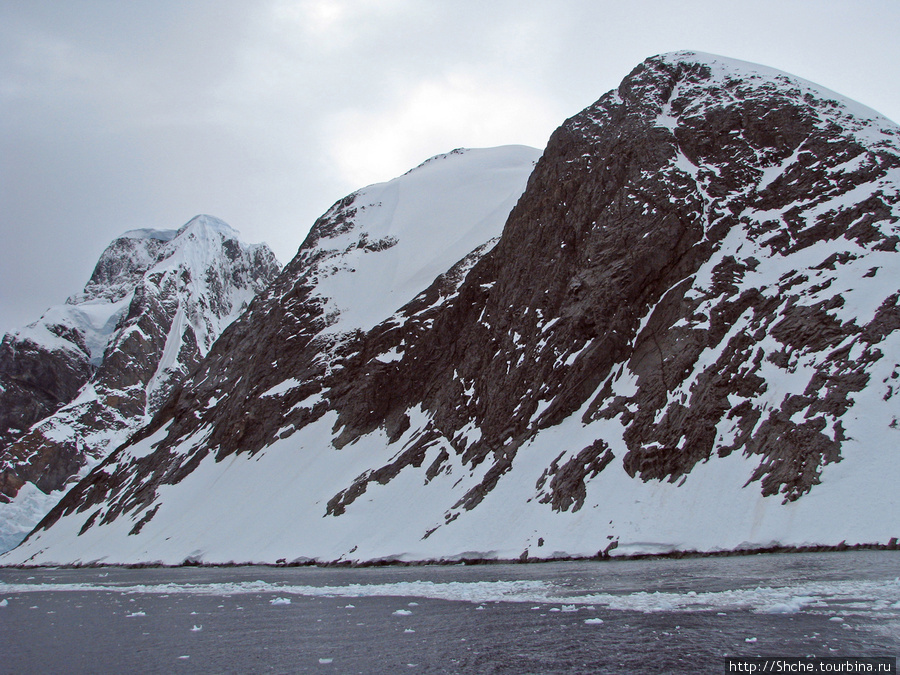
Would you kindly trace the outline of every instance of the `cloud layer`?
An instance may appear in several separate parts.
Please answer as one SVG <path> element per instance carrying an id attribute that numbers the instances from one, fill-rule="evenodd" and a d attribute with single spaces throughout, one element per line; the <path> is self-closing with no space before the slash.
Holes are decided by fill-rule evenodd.
<path id="1" fill-rule="evenodd" d="M 108 241 L 125 230 L 140 227 L 175 228 L 199 213 L 215 214 L 240 230 L 248 241 L 266 240 L 286 263 L 315 219 L 334 201 L 362 185 L 392 178 L 428 157 L 455 148 L 519 143 L 542 147 L 555 127 L 609 90 L 636 64 L 651 54 L 686 48 L 712 52 L 778 67 L 829 87 L 900 119 L 900 97 L 894 85 L 900 47 L 893 33 L 900 17 L 900 5 L 892 0 L 765 0 L 760 2 L 563 0 L 559 2 L 484 0 L 163 0 L 147 3 L 0 0 L 0 333 L 37 318 L 44 309 L 80 289 Z"/>

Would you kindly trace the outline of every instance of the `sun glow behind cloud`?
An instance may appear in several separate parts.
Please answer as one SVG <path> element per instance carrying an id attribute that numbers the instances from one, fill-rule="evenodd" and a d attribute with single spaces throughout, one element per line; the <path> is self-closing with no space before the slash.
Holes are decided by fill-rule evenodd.
<path id="1" fill-rule="evenodd" d="M 219 86 L 217 95 L 225 108 L 232 111 L 232 124 L 248 129 L 276 155 L 289 152 L 299 157 L 315 154 L 322 169 L 346 192 L 367 184 L 392 178 L 433 155 L 459 147 L 480 147 L 515 143 L 542 146 L 567 111 L 554 98 L 544 96 L 520 76 L 493 62 L 499 57 L 523 59 L 525 37 L 536 37 L 535 21 L 515 19 L 480 51 L 467 52 L 452 31 L 424 49 L 415 26 L 440 20 L 428 7 L 400 0 L 277 0 L 257 20 L 241 52 L 239 65 L 230 78 Z M 421 58 L 409 59 L 409 53 L 419 51 Z M 372 62 L 371 54 L 378 53 L 378 63 Z"/>
<path id="2" fill-rule="evenodd" d="M 362 31 L 367 24 L 377 24 L 406 9 L 407 0 L 273 0 L 268 13 L 275 25 L 287 34 L 299 32 L 307 38 L 311 38 L 320 42 L 320 47 L 339 49 L 352 41 L 354 33 Z"/>
<path id="3" fill-rule="evenodd" d="M 343 178 L 356 185 L 363 185 L 397 176 L 432 155 L 459 147 L 478 147 L 521 143 L 543 147 L 548 132 L 554 128 L 559 115 L 548 102 L 475 73 L 459 71 L 443 77 L 415 83 L 402 95 L 392 99 L 391 104 L 378 110 L 349 108 L 334 116 L 328 126 L 328 147 Z"/>

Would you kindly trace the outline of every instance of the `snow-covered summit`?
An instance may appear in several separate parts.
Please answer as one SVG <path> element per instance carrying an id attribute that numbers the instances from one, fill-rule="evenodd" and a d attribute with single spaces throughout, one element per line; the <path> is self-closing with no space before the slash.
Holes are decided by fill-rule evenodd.
<path id="1" fill-rule="evenodd" d="M 193 227 L 206 228 L 217 231 L 226 237 L 239 238 L 240 233 L 223 220 L 206 214 L 198 214 L 177 229 L 138 228 L 126 231 L 118 238 L 147 239 L 154 239 L 166 242 L 170 241 L 181 234 L 186 230 Z"/>
<path id="2" fill-rule="evenodd" d="M 189 246 L 189 242 L 199 240 L 201 249 L 205 248 L 211 254 L 218 245 L 215 238 L 220 237 L 227 241 L 233 241 L 247 247 L 240 239 L 239 233 L 222 220 L 206 215 L 197 215 L 176 230 L 145 228 L 127 231 L 113 241 L 103 252 L 89 281 L 83 291 L 70 297 L 66 302 L 73 305 L 95 300 L 114 302 L 126 296 L 142 276 L 154 265 Z"/>
<path id="3" fill-rule="evenodd" d="M 805 98 L 808 93 L 816 100 L 829 101 L 834 106 L 842 108 L 848 116 L 848 121 L 855 123 L 875 122 L 879 124 L 883 121 L 896 124 L 872 108 L 816 83 L 778 69 L 764 65 L 699 51 L 681 50 L 663 54 L 656 58 L 668 63 L 703 64 L 709 68 L 712 83 L 729 86 L 733 86 L 736 81 L 744 81 L 757 87 L 771 85 L 795 89 Z"/>
<path id="4" fill-rule="evenodd" d="M 757 98 L 767 93 L 783 99 L 790 99 L 808 108 L 820 128 L 836 125 L 863 145 L 900 152 L 900 137 L 897 133 L 895 123 L 873 109 L 818 84 L 768 66 L 703 52 L 689 51 L 676 51 L 653 57 L 639 66 L 633 74 L 662 63 L 674 68 L 703 69 L 703 81 L 682 77 L 668 96 L 669 100 L 690 99 L 677 113 L 688 117 L 702 113 L 712 105 L 724 108 L 747 98 Z M 645 87 L 652 79 L 637 84 Z"/>
<path id="5" fill-rule="evenodd" d="M 541 151 L 526 146 L 518 145 L 479 149 L 460 149 L 433 157 L 396 179 L 361 189 L 333 206 L 316 224 L 299 252 L 305 261 L 315 257 L 315 293 L 324 300 L 331 331 L 336 333 L 359 329 L 366 330 L 390 316 L 456 262 L 500 234 L 509 213 L 522 192 Z"/>
<path id="6" fill-rule="evenodd" d="M 274 277 L 280 267 L 266 245 L 245 245 L 225 222 L 209 216 L 198 216 L 177 230 L 132 230 L 115 239 L 104 251 L 83 291 L 70 297 L 65 304 L 51 308 L 36 322 L 4 337 L 0 355 L 0 494 L 12 499 L 27 479 L 46 493 L 58 489 L 78 471 L 95 462 L 156 410 L 180 378 L 206 353 L 214 340 Z M 0 508 L 0 535 L 2 539 L 4 510 Z"/>
<path id="7" fill-rule="evenodd" d="M 201 214 L 193 218 L 176 231 L 176 236 L 180 236 L 189 229 L 200 230 L 208 230 L 216 232 L 226 237 L 236 239 L 240 239 L 240 233 L 225 222 L 213 216 Z"/>

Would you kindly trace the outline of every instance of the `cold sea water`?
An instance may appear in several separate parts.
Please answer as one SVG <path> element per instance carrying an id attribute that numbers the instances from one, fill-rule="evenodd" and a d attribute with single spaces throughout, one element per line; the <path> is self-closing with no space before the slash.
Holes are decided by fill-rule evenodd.
<path id="1" fill-rule="evenodd" d="M 661 559 L 561 563 L 358 568 L 293 567 L 0 569 L 0 673 L 726 673 L 730 668 L 724 657 L 757 656 L 900 656 L 900 551 L 858 551 L 715 558 Z"/>

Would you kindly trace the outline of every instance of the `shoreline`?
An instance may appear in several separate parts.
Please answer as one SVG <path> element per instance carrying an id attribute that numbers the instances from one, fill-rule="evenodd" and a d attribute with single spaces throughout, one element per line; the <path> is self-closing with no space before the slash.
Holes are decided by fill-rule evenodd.
<path id="1" fill-rule="evenodd" d="M 88 569 L 111 568 L 134 569 L 174 569 L 190 567 L 215 568 L 253 567 L 292 568 L 308 567 L 327 568 L 353 568 L 400 567 L 501 565 L 522 564 L 526 565 L 561 562 L 609 562 L 633 560 L 738 557 L 756 555 L 818 553 L 877 550 L 882 551 L 900 551 L 899 538 L 893 538 L 887 543 L 863 543 L 850 545 L 843 542 L 836 545 L 774 546 L 704 552 L 693 550 L 678 550 L 660 553 L 643 553 L 612 555 L 608 550 L 593 556 L 562 556 L 543 558 L 524 556 L 516 558 L 450 558 L 410 561 L 387 559 L 361 561 L 345 560 L 323 561 L 314 560 L 294 561 L 279 560 L 273 563 L 261 562 L 233 562 L 214 563 L 188 559 L 180 563 L 171 564 L 158 562 L 122 563 L 95 562 L 68 564 L 24 564 L 0 565 L 0 569 Z"/>

